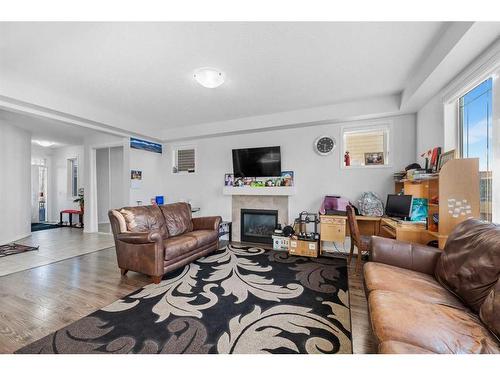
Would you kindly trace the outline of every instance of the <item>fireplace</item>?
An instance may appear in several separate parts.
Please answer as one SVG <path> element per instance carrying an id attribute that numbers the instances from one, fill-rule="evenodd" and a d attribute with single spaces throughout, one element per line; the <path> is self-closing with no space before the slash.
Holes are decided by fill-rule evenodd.
<path id="1" fill-rule="evenodd" d="M 272 235 L 278 223 L 278 210 L 248 209 L 241 209 L 241 224 L 240 228 L 241 238 L 240 236 L 242 242 L 251 242 L 272 244 Z"/>

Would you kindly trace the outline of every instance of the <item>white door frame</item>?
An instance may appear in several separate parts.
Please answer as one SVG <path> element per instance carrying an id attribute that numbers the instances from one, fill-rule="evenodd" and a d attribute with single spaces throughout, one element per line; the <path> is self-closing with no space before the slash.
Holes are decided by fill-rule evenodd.
<path id="1" fill-rule="evenodd" d="M 85 179 L 85 204 L 84 227 L 84 231 L 88 233 L 93 233 L 98 232 L 98 220 L 97 197 L 97 176 L 96 153 L 97 149 L 119 147 L 123 147 L 123 164 L 124 180 L 127 181 L 125 172 L 128 170 L 129 164 L 129 157 L 128 138 L 126 138 L 121 141 L 90 145 L 86 147 L 85 153 L 88 154 L 88 175 Z M 125 182 L 123 188 L 124 200 L 129 201 L 130 199 L 130 191 L 127 184 Z"/>

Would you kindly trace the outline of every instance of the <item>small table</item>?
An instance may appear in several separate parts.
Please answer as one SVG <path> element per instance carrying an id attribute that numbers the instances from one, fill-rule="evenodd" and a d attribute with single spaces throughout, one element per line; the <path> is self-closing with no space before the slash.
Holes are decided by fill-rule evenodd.
<path id="1" fill-rule="evenodd" d="M 219 226 L 219 234 L 218 236 L 219 238 L 227 234 L 228 234 L 229 238 L 229 241 L 232 241 L 232 222 L 224 221 L 222 221 Z"/>
<path id="2" fill-rule="evenodd" d="M 65 214 L 65 213 L 69 215 L 69 226 L 71 227 L 73 226 L 72 222 L 72 218 L 73 214 L 79 215 L 79 222 L 81 227 L 83 228 L 84 224 L 83 223 L 83 212 L 79 210 L 69 209 L 65 210 L 60 211 L 60 220 L 59 225 L 62 226 L 63 226 L 63 214 Z"/>

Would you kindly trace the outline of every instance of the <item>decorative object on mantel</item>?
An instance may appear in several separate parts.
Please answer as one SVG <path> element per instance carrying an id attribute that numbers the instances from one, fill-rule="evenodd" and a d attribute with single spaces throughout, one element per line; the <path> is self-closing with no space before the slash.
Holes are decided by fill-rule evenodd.
<path id="1" fill-rule="evenodd" d="M 281 174 L 281 184 L 278 186 L 293 186 L 294 184 L 294 172 L 292 171 L 282 171 Z"/>
<path id="2" fill-rule="evenodd" d="M 243 177 L 243 182 L 244 186 L 252 186 L 252 184 L 255 180 L 255 178 L 253 177 Z"/>
<path id="3" fill-rule="evenodd" d="M 14 243 L 9 243 L 11 244 L 1 245 L 0 248 L 0 258 L 3 257 L 30 251 L 38 250 L 39 248 L 38 246 L 36 247 L 18 244 Z"/>
<path id="4" fill-rule="evenodd" d="M 272 187 L 290 187 L 294 186 L 294 171 L 282 171 L 281 176 L 277 178 L 265 177 L 237 177 L 235 178 L 233 174 L 226 173 L 224 177 L 224 187 L 251 187 L 255 188 Z"/>
<path id="5" fill-rule="evenodd" d="M 234 182 L 234 175 L 230 173 L 226 173 L 224 179 L 224 185 L 227 186 L 233 186 Z"/>
<path id="6" fill-rule="evenodd" d="M 336 145 L 336 141 L 335 138 L 328 136 L 319 136 L 314 142 L 314 149 L 319 155 L 324 156 L 330 155 L 334 150 Z"/>

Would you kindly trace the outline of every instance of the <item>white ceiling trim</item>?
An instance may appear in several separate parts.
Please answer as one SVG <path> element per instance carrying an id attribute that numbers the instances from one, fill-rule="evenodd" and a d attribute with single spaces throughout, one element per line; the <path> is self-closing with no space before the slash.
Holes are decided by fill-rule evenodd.
<path id="1" fill-rule="evenodd" d="M 219 122 L 200 124 L 187 127 L 164 130 L 161 135 L 164 142 L 221 135 L 238 134 L 304 126 L 318 125 L 328 122 L 354 121 L 369 118 L 385 117 L 396 114 L 404 114 L 400 109 L 400 95 L 389 95 L 359 100 L 306 109 L 243 118 Z"/>
<path id="2" fill-rule="evenodd" d="M 127 137 L 134 136 L 145 137 L 152 141 L 160 142 L 160 139 L 143 134 L 127 131 L 123 129 L 102 123 L 82 118 L 66 113 L 17 100 L 0 95 L 0 108 L 11 112 L 20 113 L 57 121 L 68 124 L 75 125 L 106 133 L 114 135 Z"/>
<path id="3" fill-rule="evenodd" d="M 478 58 L 500 35 L 500 23 L 468 22 L 458 22 L 452 24 L 446 31 L 414 74 L 402 94 L 401 109 L 409 111 L 417 111 L 435 95 L 442 91 L 454 78 L 470 64 L 474 64 Z"/>

